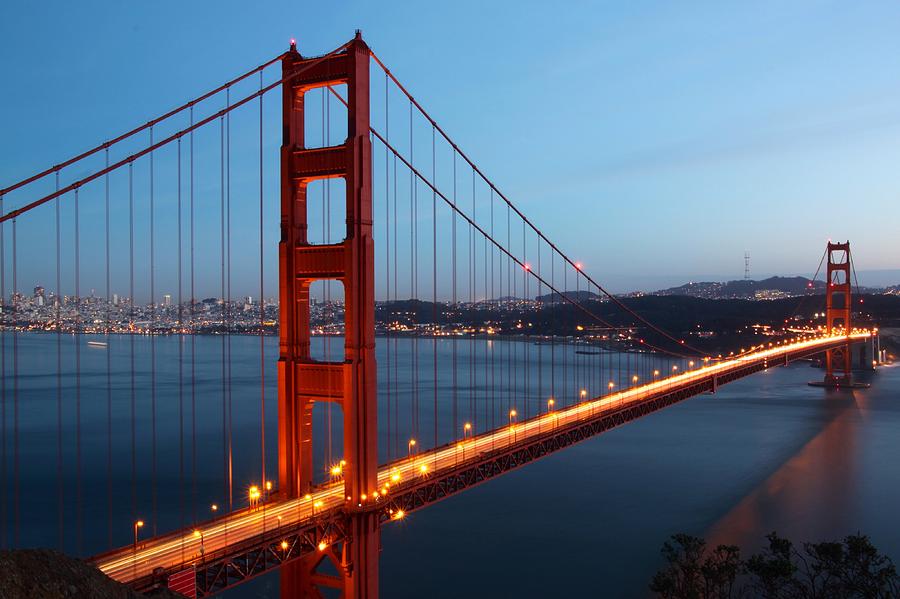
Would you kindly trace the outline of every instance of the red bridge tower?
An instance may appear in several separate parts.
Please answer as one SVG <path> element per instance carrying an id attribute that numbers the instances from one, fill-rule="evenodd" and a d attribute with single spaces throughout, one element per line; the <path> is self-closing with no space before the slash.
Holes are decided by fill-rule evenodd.
<path id="1" fill-rule="evenodd" d="M 849 241 L 842 243 L 833 243 L 829 241 L 827 248 L 826 324 L 828 335 L 843 333 L 849 335 L 851 331 L 851 321 L 852 291 L 850 280 L 851 258 Z M 849 338 L 846 345 L 826 351 L 826 372 L 824 382 L 826 386 L 836 387 L 851 386 L 851 377 L 852 357 Z"/>
<path id="2" fill-rule="evenodd" d="M 377 557 L 378 536 L 376 515 L 356 509 L 377 487 L 376 372 L 374 310 L 374 253 L 372 213 L 369 77 L 370 50 L 358 33 L 343 51 L 315 62 L 300 55 L 293 44 L 283 59 L 283 142 L 281 150 L 281 237 L 279 245 L 280 352 L 278 367 L 278 444 L 279 491 L 289 497 L 304 496 L 312 486 L 313 406 L 316 402 L 334 402 L 342 407 L 344 428 L 343 471 L 350 540 L 319 555 L 282 567 L 282 597 L 320 596 L 316 584 L 340 588 L 344 597 L 366 599 L 378 596 Z M 343 362 L 320 362 L 310 357 L 309 287 L 315 280 L 336 279 L 343 283 L 345 306 L 345 353 Z M 308 90 L 341 84 L 347 85 L 348 137 L 342 145 L 311 149 L 306 147 L 304 132 L 304 97 Z M 346 237 L 341 243 L 312 246 L 308 241 L 307 187 L 313 180 L 344 177 L 346 185 Z M 339 575 L 335 577 L 315 572 L 325 557 L 331 560 Z"/>

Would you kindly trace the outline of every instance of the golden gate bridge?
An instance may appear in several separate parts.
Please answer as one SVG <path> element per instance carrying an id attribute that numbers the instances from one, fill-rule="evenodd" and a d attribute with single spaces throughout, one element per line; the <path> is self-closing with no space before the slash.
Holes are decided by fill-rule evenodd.
<path id="1" fill-rule="evenodd" d="M 36 328 L 56 335 L 55 355 L 46 356 L 48 372 L 55 373 L 55 398 L 56 467 L 60 547 L 66 532 L 64 414 L 74 410 L 76 538 L 79 552 L 84 543 L 84 469 L 105 470 L 108 550 L 89 559 L 108 575 L 141 590 L 163 585 L 190 597 L 211 595 L 276 568 L 281 572 L 282 596 L 372 598 L 378 595 L 379 529 L 409 514 L 614 427 L 752 374 L 824 353 L 828 387 L 852 386 L 850 344 L 869 340 L 873 331 L 851 327 L 850 243 L 829 243 L 826 252 L 827 327 L 722 355 L 709 354 L 650 321 L 598 283 L 516 207 L 420 104 L 357 33 L 355 39 L 320 57 L 302 57 L 292 40 L 290 50 L 125 134 L 0 190 L 3 318 L 3 482 L 11 481 L 12 507 L 3 493 L 4 528 L 11 510 L 14 545 L 19 543 L 21 513 L 19 416 L 25 384 L 19 341 Z M 259 337 L 258 396 L 238 395 L 238 402 L 258 402 L 258 479 L 235 497 L 235 456 L 250 449 L 235 446 L 232 335 L 239 317 L 232 277 L 250 272 L 258 281 L 258 303 L 246 302 Z M 266 249 L 267 187 L 266 98 L 280 95 L 279 234 L 278 244 L 277 469 L 267 462 L 267 367 L 276 357 L 266 353 Z M 596 351 L 573 352 L 573 337 L 529 331 L 541 312 L 564 309 L 607 332 Z M 198 354 L 195 336 L 210 327 L 219 335 L 221 403 L 213 413 L 196 391 Z M 127 363 L 115 366 L 107 352 L 105 384 L 82 390 L 82 337 L 102 346 L 119 333 L 128 333 Z M 36 327 L 24 318 L 23 282 L 40 276 L 29 269 L 56 276 L 49 318 Z M 166 425 L 178 428 L 178 485 L 160 483 L 157 444 Z M 446 326 L 444 312 L 462 307 L 517 316 L 512 326 Z M 223 502 L 198 516 L 197 472 L 220 466 Z M 92 451 L 81 436 L 86 402 L 106 405 L 106 441 Z M 152 492 L 149 511 L 137 489 L 140 430 L 150 424 Z M 156 343 L 164 310 L 175 314 L 178 345 L 174 371 L 166 371 Z M 328 335 L 317 344 L 312 308 L 338 304 L 344 308 L 335 350 Z M 114 498 L 114 465 L 130 457 L 130 519 L 123 528 Z M 197 420 L 222 418 L 221 455 L 207 461 L 197 439 Z M 157 526 L 158 503 L 168 496 L 180 504 L 180 523 L 167 531 Z M 113 410 L 127 405 L 126 456 L 115 455 Z M 21 234 L 35 226 L 57 239 L 35 251 Z M 578 294 L 593 293 L 621 314 L 614 322 Z M 212 313 L 197 294 L 211 280 L 220 295 Z M 177 287 L 175 310 L 158 303 L 162 284 Z M 84 295 L 88 279 L 106 292 L 105 303 Z M 530 340 L 492 352 L 491 339 Z M 452 337 L 449 362 L 439 358 L 438 342 Z M 411 331 L 409 355 L 399 350 L 400 330 Z M 139 333 L 149 336 L 149 356 L 134 348 Z M 127 282 L 127 300 L 113 302 L 113 287 Z M 439 369 L 453 373 L 450 389 L 439 388 Z M 148 309 L 136 305 L 141 286 L 147 288 Z M 137 415 L 142 397 L 149 400 L 149 418 Z M 384 308 L 383 326 L 376 323 L 376 304 Z M 8 445 L 12 450 L 12 473 L 6 472 Z M 548 298 L 534 310 L 533 296 Z M 7 435 L 7 407 L 14 425 Z M 127 383 L 111 382 L 124 372 Z"/>

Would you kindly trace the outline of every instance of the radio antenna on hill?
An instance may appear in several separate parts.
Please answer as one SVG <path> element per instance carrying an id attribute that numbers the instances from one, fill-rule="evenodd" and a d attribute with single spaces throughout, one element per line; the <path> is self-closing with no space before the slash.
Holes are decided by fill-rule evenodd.
<path id="1" fill-rule="evenodd" d="M 744 260 L 745 265 L 744 272 L 744 279 L 749 281 L 750 275 L 750 251 L 745 249 Z"/>

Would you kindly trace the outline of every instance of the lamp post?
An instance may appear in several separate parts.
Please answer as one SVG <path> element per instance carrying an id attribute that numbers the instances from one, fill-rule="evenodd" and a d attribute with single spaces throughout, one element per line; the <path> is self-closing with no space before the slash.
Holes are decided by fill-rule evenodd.
<path id="1" fill-rule="evenodd" d="M 134 529 L 134 551 L 136 552 L 137 548 L 138 538 L 138 530 L 144 526 L 144 520 L 138 520 L 134 522 L 133 531 Z"/>
<path id="2" fill-rule="evenodd" d="M 411 457 L 412 448 L 416 446 L 416 440 L 411 438 L 408 442 L 408 459 L 412 458 Z"/>
<path id="3" fill-rule="evenodd" d="M 513 408 L 509 413 L 509 423 L 511 431 L 513 434 L 513 442 L 517 441 L 516 440 L 515 433 L 515 420 L 517 415 L 517 411 Z"/>
<path id="4" fill-rule="evenodd" d="M 194 537 L 200 539 L 200 554 L 202 558 L 205 552 L 204 543 L 204 536 L 202 531 L 196 528 L 193 533 Z"/>

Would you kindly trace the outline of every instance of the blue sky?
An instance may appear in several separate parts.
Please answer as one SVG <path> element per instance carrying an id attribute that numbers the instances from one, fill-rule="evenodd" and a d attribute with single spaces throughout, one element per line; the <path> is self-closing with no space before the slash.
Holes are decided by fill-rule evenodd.
<path id="1" fill-rule="evenodd" d="M 852 240 L 859 271 L 900 269 L 900 4 L 893 2 L 626 2 L 457 2 L 435 3 L 363 2 L 84 2 L 5 3 L 0 10 L 0 63 L 5 81 L 0 99 L 0 185 L 7 184 L 148 119 L 279 53 L 293 36 L 307 55 L 325 52 L 350 38 L 356 27 L 404 83 L 520 208 L 597 278 L 616 290 L 656 287 L 689 279 L 742 277 L 744 250 L 751 251 L 753 275 L 812 273 L 828 238 Z"/>

